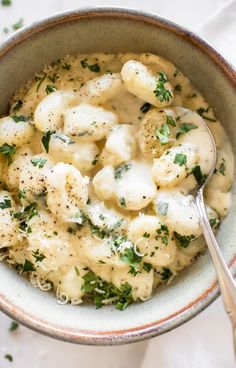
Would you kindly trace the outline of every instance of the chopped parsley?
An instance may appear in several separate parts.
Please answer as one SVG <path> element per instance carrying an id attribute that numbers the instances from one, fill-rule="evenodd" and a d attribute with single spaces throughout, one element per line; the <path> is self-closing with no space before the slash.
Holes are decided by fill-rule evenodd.
<path id="1" fill-rule="evenodd" d="M 53 131 L 48 131 L 43 135 L 42 139 L 42 143 L 47 153 L 49 152 L 49 141 L 50 143 L 51 135 L 55 132 Z"/>
<path id="2" fill-rule="evenodd" d="M 36 88 L 36 92 L 38 92 L 41 86 L 41 85 L 47 76 L 46 72 L 45 74 L 44 72 L 43 76 L 39 76 L 38 78 L 38 75 L 35 79 L 40 83 L 38 83 Z"/>
<path id="3" fill-rule="evenodd" d="M 208 113 L 210 108 L 210 105 L 209 107 L 205 109 L 206 108 L 201 107 L 196 110 L 197 112 L 202 118 L 211 122 L 216 122 L 216 119 L 211 118 L 207 116 L 206 117 L 206 113 Z"/>
<path id="4" fill-rule="evenodd" d="M 26 199 L 26 191 L 24 190 L 19 190 L 18 197 L 20 199 Z"/>
<path id="5" fill-rule="evenodd" d="M 150 234 L 146 232 L 143 234 L 144 239 L 145 238 L 150 238 Z"/>
<path id="6" fill-rule="evenodd" d="M 187 162 L 187 156 L 185 154 L 177 153 L 175 156 L 174 160 L 174 164 L 176 164 L 180 166 L 180 167 L 186 164 Z"/>
<path id="7" fill-rule="evenodd" d="M 165 216 L 167 215 L 169 204 L 166 202 L 161 202 L 161 201 L 157 203 L 157 210 L 160 215 Z"/>
<path id="8" fill-rule="evenodd" d="M 202 174 L 201 167 L 198 165 L 196 166 L 192 169 L 192 172 L 194 176 L 196 181 L 197 181 L 198 185 L 202 185 L 205 181 L 206 180 L 206 176 Z"/>
<path id="9" fill-rule="evenodd" d="M 17 112 L 19 109 L 20 111 L 20 109 L 23 105 L 23 101 L 19 99 L 18 98 L 13 106 L 12 110 L 13 112 Z"/>
<path id="10" fill-rule="evenodd" d="M 65 62 L 62 66 L 62 69 L 69 70 L 71 69 L 71 65 Z"/>
<path id="11" fill-rule="evenodd" d="M 24 23 L 23 25 L 23 18 L 20 19 L 15 23 L 12 25 L 13 30 L 18 30 L 23 27 Z"/>
<path id="12" fill-rule="evenodd" d="M 47 159 L 39 158 L 34 158 L 30 160 L 34 167 L 35 166 L 41 168 L 43 168 L 45 164 L 47 161 Z"/>
<path id="13" fill-rule="evenodd" d="M 173 127 L 176 127 L 176 122 L 174 118 L 170 115 L 166 115 L 166 120 L 167 124 Z"/>
<path id="14" fill-rule="evenodd" d="M 122 207 L 126 207 L 126 201 L 124 197 L 120 197 L 122 198 L 119 198 L 119 202 Z"/>
<path id="15" fill-rule="evenodd" d="M 85 292 L 88 297 L 93 300 L 97 308 L 99 308 L 105 305 L 104 301 L 108 300 L 112 298 L 111 303 L 118 309 L 122 311 L 130 304 L 133 302 L 132 291 L 132 287 L 127 283 L 120 286 L 120 288 L 115 287 L 113 284 L 104 281 L 93 273 L 90 269 L 82 278 L 84 279 L 84 283 L 81 289 Z"/>
<path id="16" fill-rule="evenodd" d="M 223 158 L 219 168 L 219 171 L 221 175 L 225 176 L 226 172 L 225 158 L 224 160 Z"/>
<path id="17" fill-rule="evenodd" d="M 167 89 L 165 87 L 165 83 L 169 81 L 168 80 L 166 75 L 164 72 L 160 72 L 159 74 L 158 72 L 159 77 L 157 77 L 157 81 L 156 88 L 153 92 L 160 102 L 167 101 L 168 101 L 173 97 L 171 92 Z"/>
<path id="18" fill-rule="evenodd" d="M 57 87 L 55 85 L 51 84 L 47 84 L 46 89 L 46 91 L 47 95 L 48 95 L 56 91 L 57 89 Z"/>
<path id="19" fill-rule="evenodd" d="M 4 143 L 0 148 L 0 153 L 2 153 L 5 157 L 7 160 L 9 166 L 12 162 L 12 157 L 16 152 L 16 146 L 15 144 L 11 145 L 10 145 L 6 143 Z"/>
<path id="20" fill-rule="evenodd" d="M 145 263 L 143 263 L 143 268 L 146 272 L 150 273 L 150 271 L 151 271 L 153 267 L 152 264 L 148 263 L 143 262 Z"/>
<path id="21" fill-rule="evenodd" d="M 1 4 L 4 6 L 11 6 L 12 4 L 12 0 L 1 0 Z"/>
<path id="22" fill-rule="evenodd" d="M 195 239 L 196 238 L 195 235 L 192 234 L 188 236 L 178 234 L 177 232 L 174 232 L 175 237 L 179 242 L 180 246 L 184 248 L 187 248 L 191 241 Z"/>
<path id="23" fill-rule="evenodd" d="M 12 332 L 18 329 L 19 325 L 19 323 L 15 321 L 12 321 L 9 328 L 9 331 Z"/>
<path id="24" fill-rule="evenodd" d="M 93 161 L 92 162 L 93 167 L 94 166 L 98 163 L 99 159 L 99 154 L 96 154 Z"/>
<path id="25" fill-rule="evenodd" d="M 31 272 L 35 271 L 35 269 L 31 261 L 30 261 L 26 259 L 25 260 L 25 261 L 23 265 L 22 266 L 22 271 L 25 272 Z"/>
<path id="26" fill-rule="evenodd" d="M 46 257 L 42 252 L 41 254 L 39 250 L 36 251 L 32 252 L 33 257 L 34 257 L 36 262 L 42 262 Z"/>
<path id="27" fill-rule="evenodd" d="M 8 360 L 10 362 L 14 361 L 13 360 L 13 356 L 10 354 L 5 354 L 4 358 Z"/>
<path id="28" fill-rule="evenodd" d="M 19 226 L 21 230 L 28 233 L 32 232 L 31 228 L 28 225 L 28 223 L 33 217 L 38 215 L 37 207 L 37 203 L 32 203 L 30 204 L 20 211 L 14 213 L 13 216 L 13 217 L 18 219 L 20 223 L 20 226 Z"/>
<path id="29" fill-rule="evenodd" d="M 171 270 L 168 268 L 163 267 L 163 271 L 161 273 L 162 280 L 168 280 L 172 275 L 173 274 Z"/>
<path id="30" fill-rule="evenodd" d="M 163 123 L 160 129 L 156 129 L 155 132 L 156 137 L 160 140 L 161 145 L 164 145 L 168 143 L 169 142 L 170 130 L 167 123 Z"/>
<path id="31" fill-rule="evenodd" d="M 140 111 L 143 113 L 145 113 L 149 111 L 151 107 L 151 104 L 149 103 L 145 103 L 141 106 Z"/>
<path id="32" fill-rule="evenodd" d="M 12 207 L 11 200 L 7 199 L 6 200 L 5 198 L 3 202 L 0 202 L 0 209 L 4 209 L 11 208 Z"/>
<path id="33" fill-rule="evenodd" d="M 128 171 L 128 169 L 129 171 L 132 165 L 130 164 L 124 163 L 120 165 L 115 168 L 114 173 L 114 178 L 117 180 L 121 179 L 124 173 Z"/>
<path id="34" fill-rule="evenodd" d="M 88 59 L 84 59 L 80 61 L 80 63 L 83 68 L 87 68 L 92 72 L 96 72 L 96 73 L 100 72 L 100 67 L 97 63 L 93 64 L 88 65 L 90 64 L 88 64 Z"/>
<path id="35" fill-rule="evenodd" d="M 78 267 L 76 265 L 75 268 L 75 272 L 77 276 L 80 276 L 80 272 Z"/>
<path id="36" fill-rule="evenodd" d="M 198 127 L 197 125 L 190 123 L 184 123 L 180 124 L 180 125 L 176 135 L 176 139 L 178 139 L 181 134 L 184 134 L 192 130 L 193 129 L 197 129 Z"/>
<path id="37" fill-rule="evenodd" d="M 169 231 L 168 227 L 165 225 L 161 225 L 161 227 L 160 228 L 156 230 L 157 235 L 155 237 L 156 240 L 162 239 L 161 240 L 164 245 L 168 245 L 168 241 Z"/>
<path id="38" fill-rule="evenodd" d="M 14 122 L 18 123 L 19 122 L 25 122 L 29 121 L 29 117 L 24 115 L 18 115 L 20 116 L 15 115 L 11 115 L 11 117 L 14 121 Z"/>
<path id="39" fill-rule="evenodd" d="M 130 266 L 130 268 L 129 273 L 135 276 L 139 273 L 140 273 L 140 265 L 142 258 L 143 257 L 139 256 L 135 253 L 133 248 L 126 248 L 120 257 L 121 260 Z"/>

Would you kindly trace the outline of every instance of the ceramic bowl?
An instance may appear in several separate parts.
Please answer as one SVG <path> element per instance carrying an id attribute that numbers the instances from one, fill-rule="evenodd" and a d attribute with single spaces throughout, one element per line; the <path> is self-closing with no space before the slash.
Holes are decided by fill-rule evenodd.
<path id="1" fill-rule="evenodd" d="M 0 50 L 0 114 L 7 111 L 9 99 L 17 88 L 48 64 L 67 54 L 87 53 L 101 51 L 113 53 L 122 52 L 151 52 L 166 57 L 185 73 L 211 104 L 217 116 L 222 122 L 231 139 L 234 148 L 236 141 L 236 131 L 235 127 L 236 117 L 236 75 L 231 66 L 208 44 L 192 33 L 172 23 L 157 16 L 132 10 L 116 8 L 91 8 L 67 12 L 48 18 L 20 31 L 3 44 Z M 82 344 L 105 345 L 132 342 L 161 334 L 175 328 L 196 315 L 208 306 L 217 296 L 219 292 L 213 265 L 207 252 L 187 269 L 181 272 L 171 285 L 159 288 L 153 297 L 144 303 L 135 303 L 122 312 L 110 307 L 96 310 L 93 305 L 72 306 L 68 305 L 59 305 L 53 295 L 36 289 L 26 280 L 7 267 L 4 263 L 0 263 L 0 309 L 7 314 L 30 328 L 59 339 Z M 236 226 L 232 226 L 236 209 L 235 187 L 234 192 L 232 209 L 222 225 L 217 237 L 226 261 L 234 273 L 236 256 L 235 240 L 236 236 Z"/>

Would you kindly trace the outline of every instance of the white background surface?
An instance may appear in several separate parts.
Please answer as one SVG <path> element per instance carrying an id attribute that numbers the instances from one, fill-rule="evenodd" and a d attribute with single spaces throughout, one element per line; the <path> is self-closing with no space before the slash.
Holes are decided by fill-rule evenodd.
<path id="1" fill-rule="evenodd" d="M 9 333 L 10 320 L 0 313 L 0 368 L 10 367 L 17 368 L 81 368 L 99 367 L 106 368 L 150 368 L 154 367 L 165 368 L 235 368 L 231 338 L 230 324 L 224 312 L 221 299 L 220 298 L 205 311 L 191 321 L 171 332 L 148 341 L 119 347 L 94 347 L 78 346 L 53 340 L 31 331 L 21 326 L 15 333 Z M 2 31 L 5 26 L 9 27 L 21 18 L 24 18 L 24 24 L 29 24 L 33 21 L 59 11 L 84 6 L 112 5 L 132 7 L 159 14 L 202 34 L 216 45 L 230 58 L 229 52 L 224 50 L 225 39 L 232 38 L 232 32 L 227 35 L 225 31 L 228 23 L 221 20 L 218 28 L 218 20 L 221 14 L 221 8 L 226 4 L 227 0 L 124 0 L 16 0 L 12 0 L 14 4 L 10 7 L 0 7 L 0 42 L 6 37 Z M 4 357 L 6 353 L 13 354 L 14 362 L 8 362 Z M 229 21 L 236 23 L 235 13 L 229 12 Z M 217 31 L 221 35 L 221 39 L 217 35 Z M 210 17 L 210 23 L 206 22 Z M 235 0 L 233 6 L 235 10 Z"/>

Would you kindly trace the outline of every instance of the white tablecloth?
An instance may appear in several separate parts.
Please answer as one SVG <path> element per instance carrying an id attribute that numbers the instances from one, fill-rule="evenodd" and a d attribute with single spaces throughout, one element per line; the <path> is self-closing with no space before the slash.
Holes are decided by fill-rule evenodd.
<path id="1" fill-rule="evenodd" d="M 155 367 L 166 368 L 231 368 L 235 367 L 231 337 L 230 323 L 223 309 L 221 299 L 217 299 L 209 308 L 194 319 L 171 332 L 148 341 L 119 347 L 93 347 L 79 346 L 53 340 L 31 331 L 21 326 L 14 334 L 8 331 L 10 320 L 0 313 L 0 367 L 29 368 L 77 368 L 81 367 L 86 368 L 94 367 L 111 368 L 151 368 Z M 229 3 L 225 0 L 174 0 L 167 1 L 147 0 L 85 0 L 12 0 L 13 4 L 11 7 L 0 7 L 0 41 L 6 37 L 3 31 L 4 27 L 9 27 L 21 18 L 24 18 L 24 23 L 29 24 L 33 21 L 56 12 L 81 6 L 98 5 L 113 5 L 137 8 L 158 14 L 196 31 L 210 41 L 233 62 L 236 63 L 236 13 L 236 4 L 235 0 Z M 14 361 L 10 362 L 4 358 L 5 354 L 12 354 Z"/>

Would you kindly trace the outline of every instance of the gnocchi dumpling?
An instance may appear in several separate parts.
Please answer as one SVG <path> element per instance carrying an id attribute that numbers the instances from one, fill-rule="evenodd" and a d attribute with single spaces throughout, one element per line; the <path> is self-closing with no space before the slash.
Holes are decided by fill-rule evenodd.
<path id="1" fill-rule="evenodd" d="M 149 263 L 155 267 L 161 266 L 164 267 L 169 265 L 174 260 L 176 252 L 176 247 L 175 243 L 173 239 L 173 235 L 167 226 L 162 224 L 157 216 L 149 215 L 144 215 L 142 214 L 131 221 L 128 227 L 128 237 L 135 245 L 138 252 L 143 255 L 143 261 Z"/>
<path id="2" fill-rule="evenodd" d="M 91 142 L 92 143 L 77 143 L 67 136 L 61 133 L 51 135 L 49 147 L 49 156 L 52 161 L 57 162 L 62 162 L 66 163 L 71 164 L 81 171 L 83 172 L 87 172 L 93 169 L 97 161 L 98 161 L 99 151 L 95 143 Z"/>
<path id="3" fill-rule="evenodd" d="M 58 296 L 63 298 L 64 297 L 67 299 L 71 300 L 73 304 L 78 304 L 82 302 L 82 299 L 81 299 L 85 292 L 84 292 L 82 286 L 83 288 L 84 281 L 83 276 L 88 272 L 85 266 L 84 266 L 77 262 L 76 264 L 69 267 L 65 272 L 61 273 L 60 278 L 59 276 L 58 291 Z"/>
<path id="4" fill-rule="evenodd" d="M 67 232 L 67 226 L 59 222 L 49 213 L 41 210 L 27 222 L 31 230 L 31 231 L 26 234 L 28 244 L 27 249 L 31 254 L 31 260 L 38 272 L 44 274 L 53 271 L 58 271 L 62 266 L 66 266 L 67 262 L 70 262 L 71 257 L 77 256 L 75 244 L 73 243 L 74 236 Z"/>
<path id="5" fill-rule="evenodd" d="M 105 108 L 94 106 L 86 103 L 82 103 L 74 108 L 67 109 L 65 112 L 65 120 L 64 129 L 64 133 L 70 136 L 75 137 L 80 141 L 93 142 L 98 141 L 106 137 L 109 133 L 113 125 L 118 124 L 118 118 L 113 112 L 103 109 Z"/>
<path id="6" fill-rule="evenodd" d="M 65 91 L 59 91 L 59 90 L 51 93 L 42 100 L 37 106 L 34 113 L 34 123 L 37 129 L 43 132 L 50 131 L 55 131 L 63 128 L 64 114 L 63 116 L 65 110 L 72 106 L 75 101 L 75 94 L 71 92 Z"/>
<path id="7" fill-rule="evenodd" d="M 152 72 L 150 68 L 138 61 L 132 60 L 128 60 L 123 66 L 121 72 L 121 76 L 124 83 L 128 91 L 132 93 L 142 100 L 143 100 L 155 106 L 159 107 L 163 107 L 167 106 L 171 104 L 173 99 L 173 90 L 171 84 L 169 83 L 165 73 L 158 73 L 156 77 Z"/>
<path id="8" fill-rule="evenodd" d="M 175 116 L 173 112 L 169 108 L 167 111 L 163 110 L 160 110 L 156 108 L 151 108 L 145 115 L 140 125 L 138 133 L 138 140 L 142 154 L 148 158 L 156 158 L 161 156 L 165 151 L 176 143 L 176 124 L 173 116 Z M 169 123 L 171 121 L 172 125 Z"/>
<path id="9" fill-rule="evenodd" d="M 163 187 L 172 187 L 176 185 L 182 181 L 190 174 L 192 170 L 196 165 L 198 158 L 198 153 L 197 148 L 191 145 L 185 143 L 179 146 L 175 146 L 167 150 L 160 158 L 154 159 L 152 170 L 152 174 L 155 181 L 158 186 Z"/>
<path id="10" fill-rule="evenodd" d="M 46 181 L 47 175 L 52 164 L 47 155 L 43 154 L 31 156 L 29 155 L 21 160 L 23 161 L 20 164 L 21 169 L 19 177 L 19 192 L 23 194 L 21 198 L 22 203 L 35 201 L 38 198 L 46 194 Z"/>
<path id="11" fill-rule="evenodd" d="M 8 167 L 4 179 L 9 190 L 16 192 L 18 190 L 19 186 L 19 181 L 21 170 L 28 157 L 29 157 L 33 156 L 32 152 L 29 147 L 25 147 L 27 148 L 19 148 L 13 158 L 13 162 Z"/>
<path id="12" fill-rule="evenodd" d="M 122 86 L 122 82 L 121 79 L 120 74 L 116 73 L 107 73 L 103 75 L 96 78 L 91 79 L 84 84 L 79 91 L 79 98 L 81 102 L 97 105 L 104 104 L 107 100 L 111 98 L 118 93 Z"/>
<path id="13" fill-rule="evenodd" d="M 136 130 L 133 126 L 126 124 L 120 125 L 115 125 L 108 136 L 103 150 L 101 156 L 101 161 L 103 165 L 111 165 L 115 166 L 120 164 L 124 162 L 130 161 L 135 155 L 137 147 L 136 138 L 135 139 Z"/>
<path id="14" fill-rule="evenodd" d="M 63 221 L 68 222 L 73 222 L 82 223 L 81 211 L 85 206 L 87 202 L 88 198 L 88 177 L 83 177 L 80 172 L 80 171 L 70 164 L 58 163 L 52 167 L 48 174 L 46 179 L 47 197 L 47 203 L 48 207 L 52 214 Z"/>
<path id="15" fill-rule="evenodd" d="M 154 202 L 154 209 L 157 214 L 168 227 L 170 230 L 179 234 L 182 236 L 189 236 L 196 237 L 200 236 L 202 232 L 200 226 L 198 213 L 194 203 L 194 197 L 191 195 L 185 195 L 179 191 L 174 189 L 172 190 L 162 190 L 158 191 L 157 195 Z"/>
<path id="16" fill-rule="evenodd" d="M 0 147 L 4 144 L 13 145 L 17 145 L 15 146 L 20 147 L 26 144 L 30 143 L 32 137 L 34 133 L 34 129 L 32 125 L 31 125 L 29 121 L 25 121 L 25 117 L 23 116 L 18 116 L 20 117 L 14 116 L 6 116 L 8 117 L 1 118 L 0 121 Z"/>
<path id="17" fill-rule="evenodd" d="M 128 210 L 135 210 L 137 211 L 145 207 L 154 199 L 157 190 L 151 175 L 151 168 L 148 164 L 135 161 L 130 161 L 130 162 L 120 165 L 114 169 L 112 166 L 106 166 L 96 174 L 93 180 L 93 185 L 96 195 L 102 200 L 111 199 L 115 199 L 119 207 Z M 108 185 L 110 191 L 105 191 Z"/>
<path id="18" fill-rule="evenodd" d="M 16 244 L 17 244 L 18 240 L 19 230 L 19 224 L 17 219 L 15 219 L 13 214 L 15 209 L 15 204 L 13 199 L 10 194 L 6 191 L 0 191 L 0 220 L 1 224 L 0 231 L 0 248 L 10 247 Z"/>

